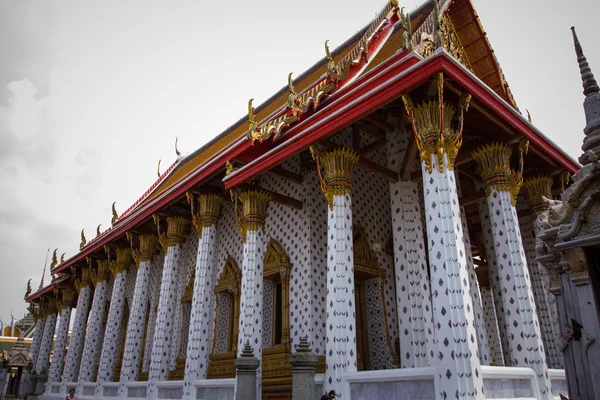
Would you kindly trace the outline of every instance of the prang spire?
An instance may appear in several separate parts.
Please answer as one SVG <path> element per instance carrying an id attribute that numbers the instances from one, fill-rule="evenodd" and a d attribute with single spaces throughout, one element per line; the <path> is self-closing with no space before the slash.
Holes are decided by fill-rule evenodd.
<path id="1" fill-rule="evenodd" d="M 584 103 L 584 110 L 586 118 L 586 125 L 584 129 L 585 136 L 582 147 L 583 153 L 579 158 L 580 163 L 584 165 L 589 164 L 592 160 L 600 155 L 600 89 L 583 52 L 582 47 L 579 41 L 574 27 L 571 27 L 572 33 L 584 91 L 583 92 L 585 96 Z"/>

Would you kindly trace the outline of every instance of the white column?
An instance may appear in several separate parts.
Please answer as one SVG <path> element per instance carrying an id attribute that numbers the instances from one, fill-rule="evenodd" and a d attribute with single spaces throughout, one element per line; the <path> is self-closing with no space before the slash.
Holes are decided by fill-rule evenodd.
<path id="1" fill-rule="evenodd" d="M 392 213 L 392 225 L 394 245 L 394 255 L 396 282 L 396 293 L 400 343 L 400 360 L 402 368 L 426 367 L 434 364 L 433 321 L 431 303 L 431 294 L 429 285 L 421 209 L 419 198 L 419 184 L 410 181 L 402 182 L 390 183 L 390 189 Z"/>
<path id="2" fill-rule="evenodd" d="M 487 265 L 478 267 L 475 271 L 477 276 L 481 297 L 483 313 L 490 352 L 490 364 L 494 366 L 503 366 L 504 362 L 496 312 L 493 295 L 490 286 L 489 270 Z"/>
<path id="3" fill-rule="evenodd" d="M 178 286 L 177 278 L 181 267 L 180 259 L 181 247 L 186 237 L 185 233 L 190 222 L 182 217 L 167 217 L 167 234 L 162 233 L 158 219 L 157 223 L 159 234 L 159 240 L 165 251 L 165 257 L 160 290 L 160 295 L 150 363 L 149 379 L 151 383 L 168 379 L 170 357 L 172 344 L 173 328 L 173 323 L 175 315 L 176 304 L 179 300 L 176 295 Z M 151 391 L 155 390 L 151 386 Z"/>
<path id="4" fill-rule="evenodd" d="M 343 148 L 320 154 L 314 146 L 310 148 L 316 162 L 321 180 L 321 186 L 328 204 L 327 225 L 327 280 L 326 303 L 326 364 L 325 381 L 323 387 L 324 392 L 334 390 L 340 399 L 350 399 L 350 389 L 343 377 L 344 373 L 357 371 L 356 320 L 354 275 L 352 204 L 352 171 L 359 158 L 354 151 Z"/>
<path id="5" fill-rule="evenodd" d="M 39 352 L 41 342 L 44 330 L 44 326 L 46 321 L 46 317 L 41 314 L 41 309 L 35 312 L 37 312 L 38 317 L 35 328 L 34 335 L 31 346 L 30 351 L 32 357 L 33 365 L 36 363 Z"/>
<path id="6" fill-rule="evenodd" d="M 148 304 L 149 284 L 149 274 L 152 263 L 151 263 L 158 240 L 155 235 L 141 235 L 139 238 L 139 251 L 134 251 L 133 255 L 138 266 L 131 309 L 129 316 L 120 378 L 121 390 L 124 391 L 123 384 L 128 382 L 137 380 L 142 360 L 142 354 L 146 321 L 146 316 Z"/>
<path id="7" fill-rule="evenodd" d="M 502 359 L 496 357 L 496 361 L 501 363 L 495 365 L 502 366 L 512 366 L 509 350 L 510 344 L 506 328 L 505 313 L 502 289 L 499 280 L 499 272 L 493 237 L 489 212 L 486 200 L 481 200 L 478 205 L 479 209 L 479 215 L 482 228 L 482 232 L 485 248 L 485 252 L 487 259 L 490 285 L 490 289 L 493 295 L 493 300 L 495 309 L 495 313 L 497 320 L 498 332 L 500 340 L 500 349 L 502 353 Z"/>
<path id="8" fill-rule="evenodd" d="M 91 382 L 94 377 L 95 369 L 98 364 L 101 348 L 101 340 L 104 330 L 104 316 L 106 304 L 108 298 L 109 284 L 109 265 L 107 260 L 97 260 L 98 267 L 97 270 L 91 274 L 96 286 L 91 309 L 88 321 L 87 330 L 79 372 L 78 383 Z"/>
<path id="9" fill-rule="evenodd" d="M 468 273 L 470 294 L 473 306 L 475 328 L 477 333 L 478 353 L 481 365 L 490 365 L 490 361 L 491 357 L 483 311 L 481 297 L 474 265 L 470 239 L 465 210 L 461 206 L 461 222 L 463 230 L 463 238 L 467 261 L 466 265 Z"/>
<path id="10" fill-rule="evenodd" d="M 244 239 L 241 292 L 239 330 L 237 352 L 237 356 L 240 357 L 245 344 L 249 343 L 256 358 L 262 363 L 262 345 L 263 307 L 263 284 L 264 258 L 267 246 L 267 240 L 264 228 L 267 210 L 271 197 L 265 191 L 247 191 L 239 194 L 238 198 L 242 204 L 242 218 L 239 226 Z M 257 398 L 261 398 L 262 388 L 262 370 L 260 366 L 257 371 Z"/>
<path id="11" fill-rule="evenodd" d="M 78 378 L 78 374 L 84 345 L 87 320 L 90 306 L 91 292 L 88 270 L 87 268 L 82 268 L 83 278 L 76 280 L 76 286 L 79 293 L 77 301 L 76 312 L 68 348 L 66 361 L 63 375 L 62 382 L 76 382 Z"/>
<path id="12" fill-rule="evenodd" d="M 44 326 L 44 332 L 41 340 L 39 353 L 36 361 L 35 370 L 37 374 L 46 375 L 48 372 L 50 352 L 52 347 L 56 326 L 57 318 L 56 299 L 50 299 L 51 304 L 48 307 L 48 312 Z"/>
<path id="13" fill-rule="evenodd" d="M 470 282 L 464 238 L 465 233 L 462 227 L 456 179 L 453 166 L 462 141 L 463 112 L 468 106 L 470 96 L 461 96 L 458 108 L 443 102 L 443 74 L 437 75 L 438 99 L 414 107 L 409 97 L 403 96 L 404 105 L 412 123 L 421 161 L 429 257 L 436 351 L 436 374 L 435 378 L 436 398 L 484 399 L 483 382 L 480 362 L 477 356 L 478 349 L 477 334 L 474 324 L 473 302 L 470 293 Z M 458 127 L 455 131 L 450 125 L 458 112 Z M 438 121 L 439 125 L 433 124 L 429 121 Z"/>
<path id="14" fill-rule="evenodd" d="M 509 336 L 509 351 L 513 367 L 531 367 L 536 373 L 541 399 L 552 399 L 551 387 L 531 284 L 515 206 L 517 194 L 522 182 L 520 175 L 510 169 L 510 156 L 513 150 L 509 146 L 498 144 L 482 146 L 473 156 L 479 165 L 486 190 L 491 225 L 499 271 L 498 278 L 503 294 L 503 302 L 506 312 L 507 332 Z"/>
<path id="15" fill-rule="evenodd" d="M 73 301 L 75 293 L 75 288 L 65 288 L 61 290 L 62 297 L 62 301 L 60 305 L 60 318 L 57 330 L 51 367 L 48 382 L 60 382 L 63 371 L 65 356 L 65 352 L 67 343 L 70 324 Z"/>
<path id="16" fill-rule="evenodd" d="M 215 295 L 214 290 L 217 267 L 216 261 L 217 251 L 217 232 L 216 225 L 220 211 L 221 199 L 220 195 L 207 195 L 203 194 L 198 197 L 199 213 L 195 213 L 194 198 L 188 198 L 192 205 L 192 212 L 194 225 L 199 234 L 199 239 L 195 270 L 192 302 L 186 356 L 186 364 L 184 382 L 184 398 L 191 398 L 194 394 L 193 381 L 200 379 L 206 379 L 206 375 L 210 345 L 212 341 L 213 312 Z"/>
<path id="17" fill-rule="evenodd" d="M 102 347 L 98 372 L 97 383 L 113 381 L 114 369 L 118 362 L 121 362 L 117 358 L 120 354 L 120 340 L 121 336 L 124 305 L 126 300 L 124 294 L 127 275 L 127 269 L 133 262 L 131 250 L 118 248 L 116 251 L 116 262 L 111 264 L 111 272 L 115 276 L 104 338 Z"/>

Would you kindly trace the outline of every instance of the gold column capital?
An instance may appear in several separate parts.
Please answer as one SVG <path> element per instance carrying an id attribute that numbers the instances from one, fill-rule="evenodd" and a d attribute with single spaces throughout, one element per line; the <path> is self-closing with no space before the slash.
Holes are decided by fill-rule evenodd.
<path id="1" fill-rule="evenodd" d="M 436 155 L 438 171 L 443 172 L 444 168 L 444 154 L 447 154 L 448 169 L 452 170 L 459 150 L 462 145 L 463 117 L 470 104 L 471 95 L 467 93 L 462 94 L 457 106 L 443 101 L 443 73 L 438 73 L 437 78 L 438 99 L 423 102 L 415 106 L 408 95 L 402 95 L 403 103 L 412 125 L 421 161 L 425 163 L 427 171 L 432 173 L 432 155 Z M 455 129 L 451 126 L 456 114 L 458 123 Z"/>
<path id="2" fill-rule="evenodd" d="M 333 197 L 337 195 L 351 195 L 352 191 L 352 172 L 359 159 L 358 154 L 353 150 L 345 148 L 335 149 L 321 154 L 315 146 L 309 147 L 313 157 L 317 164 L 317 168 L 322 190 L 331 209 L 333 208 Z M 321 173 L 321 168 L 323 168 L 323 176 Z"/>
<path id="3" fill-rule="evenodd" d="M 268 206 L 272 198 L 271 194 L 262 190 L 250 190 L 240 193 L 236 196 L 242 203 L 242 214 L 237 217 L 237 224 L 245 244 L 247 236 L 247 232 L 253 230 L 258 230 L 263 228 L 266 220 Z"/>
<path id="4" fill-rule="evenodd" d="M 74 280 L 75 287 L 78 293 L 80 293 L 83 288 L 87 287 L 90 283 L 91 282 L 90 275 L 90 268 L 88 267 L 82 267 L 81 270 L 81 277 L 78 278 Z"/>
<path id="5" fill-rule="evenodd" d="M 186 196 L 191 208 L 192 222 L 196 230 L 201 238 L 203 228 L 215 225 L 217 222 L 220 215 L 222 200 L 222 196 L 215 194 L 200 194 L 197 198 L 197 205 L 194 196 L 191 192 L 186 192 Z"/>
<path id="6" fill-rule="evenodd" d="M 62 310 L 72 308 L 74 304 L 74 301 L 76 292 L 75 288 L 71 287 L 62 288 L 57 290 L 56 292 L 58 300 L 58 309 L 62 314 Z"/>
<path id="7" fill-rule="evenodd" d="M 107 260 L 97 260 L 97 268 L 90 271 L 91 280 L 96 286 L 100 283 L 108 280 L 110 273 L 110 262 Z"/>
<path id="8" fill-rule="evenodd" d="M 486 193 L 488 197 L 494 188 L 499 191 L 508 191 L 511 196 L 513 206 L 516 205 L 517 197 L 523 182 L 522 174 L 511 169 L 510 164 L 510 160 L 513 150 L 510 145 L 498 143 L 493 143 L 481 147 L 471 154 L 481 169 L 481 174 Z"/>
<path id="9" fill-rule="evenodd" d="M 551 177 L 547 176 L 538 176 L 540 177 L 529 178 L 523 182 L 523 187 L 527 201 L 535 217 L 541 213 L 549 209 L 549 205 L 544 201 L 544 197 L 550 199 L 552 198 L 552 187 L 553 181 Z"/>
<path id="10" fill-rule="evenodd" d="M 188 219 L 178 216 L 170 216 L 166 218 L 167 226 L 166 233 L 161 226 L 161 219 L 159 215 L 155 214 L 154 213 L 153 218 L 157 228 L 158 236 L 158 240 L 166 255 L 169 247 L 180 246 L 185 242 L 186 236 L 186 232 L 189 226 L 190 222 Z"/>
<path id="11" fill-rule="evenodd" d="M 479 266 L 479 267 L 475 269 L 475 271 L 479 285 L 481 288 L 490 289 L 490 285 L 489 270 L 487 265 L 485 266 Z"/>
<path id="12" fill-rule="evenodd" d="M 128 248 L 116 248 L 116 261 L 110 262 L 110 269 L 112 274 L 116 277 L 118 273 L 126 270 L 130 265 L 134 263 L 132 252 L 132 250 Z"/>

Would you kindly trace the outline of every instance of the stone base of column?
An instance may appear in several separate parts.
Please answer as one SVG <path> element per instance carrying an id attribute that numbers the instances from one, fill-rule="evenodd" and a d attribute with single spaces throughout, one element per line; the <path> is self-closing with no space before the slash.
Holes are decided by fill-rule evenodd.
<path id="1" fill-rule="evenodd" d="M 30 376 L 31 389 L 32 387 L 31 393 L 35 396 L 41 395 L 44 394 L 45 390 L 45 385 L 48 379 L 48 375 L 44 374 L 35 374 Z"/>
<path id="2" fill-rule="evenodd" d="M 260 360 L 254 357 L 252 347 L 247 343 L 242 351 L 241 356 L 236 359 L 234 363 L 236 370 L 236 390 L 235 400 L 258 400 L 259 398 L 257 391 L 258 387 L 257 382 L 257 371 L 260 366 Z"/>
<path id="3" fill-rule="evenodd" d="M 292 366 L 292 399 L 310 399 L 315 397 L 315 368 L 318 361 L 318 356 L 310 349 L 307 336 L 301 338 L 295 353 L 290 356 L 290 363 Z"/>

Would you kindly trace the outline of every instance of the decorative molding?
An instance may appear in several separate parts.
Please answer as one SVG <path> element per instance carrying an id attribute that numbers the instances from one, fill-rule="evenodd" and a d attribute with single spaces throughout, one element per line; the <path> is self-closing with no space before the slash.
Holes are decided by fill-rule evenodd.
<path id="1" fill-rule="evenodd" d="M 516 206 L 517 196 L 523 183 L 522 173 L 510 169 L 510 159 L 513 149 L 508 144 L 492 143 L 481 147 L 471 154 L 481 169 L 481 174 L 485 188 L 486 196 L 490 196 L 494 188 L 499 191 L 508 191 L 511 196 L 513 206 Z"/>
<path id="2" fill-rule="evenodd" d="M 191 209 L 192 222 L 201 239 L 203 228 L 212 226 L 216 224 L 220 215 L 222 201 L 222 197 L 217 194 L 202 194 L 197 197 L 197 204 L 193 194 L 190 192 L 186 192 L 186 197 Z"/>
<path id="3" fill-rule="evenodd" d="M 330 209 L 333 209 L 333 197 L 339 195 L 351 195 L 352 191 L 352 172 L 359 159 L 358 154 L 353 150 L 345 148 L 338 148 L 322 154 L 315 146 L 311 146 L 310 150 L 314 160 L 316 161 L 318 176 L 321 184 L 321 188 L 329 205 Z M 320 169 L 323 168 L 323 173 Z"/>
<path id="4" fill-rule="evenodd" d="M 172 216 L 166 218 L 167 225 L 167 229 L 166 233 L 161 226 L 161 217 L 157 214 L 153 214 L 153 218 L 157 228 L 158 240 L 166 255 L 169 247 L 180 246 L 185 242 L 186 236 L 190 221 L 184 217 Z"/>
<path id="5" fill-rule="evenodd" d="M 255 231 L 263 228 L 265 223 L 268 206 L 272 198 L 271 194 L 262 190 L 250 190 L 236 195 L 236 200 L 239 199 L 242 204 L 242 214 L 237 217 L 237 225 L 245 244 L 248 231 Z"/>

